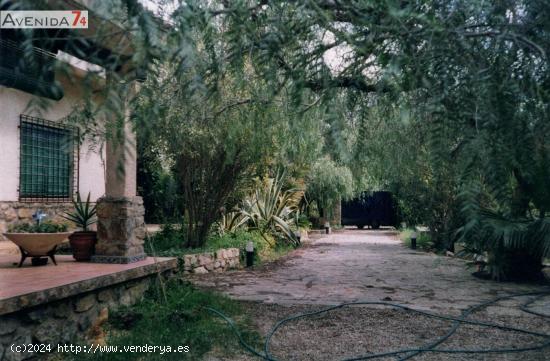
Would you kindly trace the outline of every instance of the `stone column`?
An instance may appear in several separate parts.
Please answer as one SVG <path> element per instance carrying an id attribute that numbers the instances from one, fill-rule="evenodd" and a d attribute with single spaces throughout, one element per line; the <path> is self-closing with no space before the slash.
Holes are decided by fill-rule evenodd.
<path id="1" fill-rule="evenodd" d="M 143 242 L 145 235 L 144 210 L 142 198 L 136 195 L 136 176 L 137 168 L 135 135 L 128 120 L 130 115 L 130 109 L 126 108 L 125 113 L 126 123 L 121 135 L 107 140 L 106 149 L 106 195 L 97 201 L 97 214 L 98 220 L 97 229 L 98 241 L 95 248 L 95 254 L 92 258 L 92 262 L 105 263 L 129 263 L 142 260 L 146 257 L 143 248 Z"/>

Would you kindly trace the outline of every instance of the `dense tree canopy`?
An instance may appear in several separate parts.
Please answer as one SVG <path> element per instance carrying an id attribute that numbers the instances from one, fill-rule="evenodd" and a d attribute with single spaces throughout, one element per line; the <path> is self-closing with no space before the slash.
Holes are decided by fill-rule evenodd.
<path id="1" fill-rule="evenodd" d="M 250 59 L 264 76 L 275 84 L 290 84 L 297 92 L 314 91 L 322 101 L 337 89 L 346 93 L 352 106 L 358 104 L 363 109 L 357 115 L 367 127 L 373 127 L 372 117 L 365 109 L 379 108 L 379 100 L 384 98 L 394 106 L 381 117 L 390 118 L 398 111 L 402 123 L 410 123 L 403 132 L 400 122 L 385 124 L 385 132 L 376 134 L 386 139 L 385 148 L 375 157 L 370 156 L 375 149 L 371 144 L 363 148 L 366 153 L 356 155 L 361 161 L 370 160 L 363 170 L 378 182 L 406 184 L 413 163 L 401 167 L 399 159 L 413 152 L 422 163 L 413 173 L 412 183 L 426 183 L 429 192 L 436 192 L 426 206 L 431 208 L 432 231 L 449 234 L 460 225 L 456 202 L 460 197 L 466 219 L 461 228 L 463 238 L 479 250 L 497 254 L 529 254 L 531 258 L 521 263 L 540 264 L 541 254 L 548 254 L 548 158 L 548 92 L 549 4 L 544 1 L 504 1 L 500 2 L 456 1 L 333 1 L 275 2 L 267 1 L 254 4 L 239 2 L 224 7 L 223 3 L 204 11 L 226 25 L 224 36 L 230 50 L 228 60 L 239 65 L 243 58 Z M 416 132 L 425 143 L 406 142 L 396 159 L 388 148 L 404 134 Z M 494 267 L 493 274 L 498 277 L 512 276 L 500 267 Z M 387 172 L 386 167 L 397 168 L 393 175 Z M 245 16 L 253 20 L 244 23 Z"/>

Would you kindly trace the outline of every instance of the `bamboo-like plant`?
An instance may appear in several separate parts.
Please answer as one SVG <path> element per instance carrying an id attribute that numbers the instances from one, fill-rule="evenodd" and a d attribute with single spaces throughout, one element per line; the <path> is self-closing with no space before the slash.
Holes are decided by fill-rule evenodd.
<path id="1" fill-rule="evenodd" d="M 85 202 L 82 202 L 81 198 L 79 193 L 77 193 L 77 199 L 72 201 L 75 211 L 73 212 L 66 212 L 62 217 L 68 220 L 73 222 L 77 227 L 81 228 L 84 232 L 88 231 L 88 227 L 96 222 L 94 218 L 96 215 L 96 207 L 94 204 L 92 207 L 90 200 L 90 193 L 89 193 Z"/>

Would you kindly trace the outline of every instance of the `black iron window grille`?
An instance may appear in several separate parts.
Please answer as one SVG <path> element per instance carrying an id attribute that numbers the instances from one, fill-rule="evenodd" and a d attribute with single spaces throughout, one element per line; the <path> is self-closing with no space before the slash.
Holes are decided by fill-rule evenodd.
<path id="1" fill-rule="evenodd" d="M 74 193 L 78 192 L 78 167 L 79 163 L 78 130 L 74 127 L 61 124 L 47 120 L 26 115 L 20 115 L 20 160 L 19 199 L 23 202 L 43 202 L 50 203 L 71 201 Z"/>

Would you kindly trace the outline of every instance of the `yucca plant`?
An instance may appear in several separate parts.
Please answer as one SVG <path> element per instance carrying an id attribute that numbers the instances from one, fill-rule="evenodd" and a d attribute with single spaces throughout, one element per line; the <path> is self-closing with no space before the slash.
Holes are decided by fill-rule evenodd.
<path id="1" fill-rule="evenodd" d="M 64 218 L 75 223 L 75 225 L 81 229 L 81 231 L 75 232 L 69 237 L 69 239 L 74 258 L 78 261 L 89 261 L 94 253 L 97 237 L 96 232 L 88 230 L 88 227 L 96 222 L 96 205 L 91 205 L 90 198 L 90 193 L 89 193 L 85 202 L 82 202 L 79 192 L 77 195 L 77 199 L 72 201 L 75 211 L 65 213 Z"/>
<path id="2" fill-rule="evenodd" d="M 283 190 L 284 180 L 284 176 L 282 173 L 273 178 L 267 180 L 264 186 L 257 189 L 252 196 L 244 200 L 241 212 L 247 219 L 251 220 L 254 225 L 260 232 L 266 241 L 269 242 L 266 236 L 268 234 L 280 234 L 289 242 L 295 246 L 299 246 L 299 241 L 294 232 L 291 225 L 293 221 L 293 215 L 297 210 L 298 203 L 302 193 L 297 189 L 293 189 Z"/>
<path id="3" fill-rule="evenodd" d="M 82 202 L 81 198 L 79 193 L 77 193 L 77 199 L 72 202 L 75 209 L 75 212 L 66 212 L 62 217 L 72 222 L 79 228 L 84 232 L 88 231 L 88 227 L 96 222 L 94 218 L 96 215 L 96 207 L 94 204 L 92 207 L 90 200 L 90 192 L 87 197 L 86 202 Z"/>

